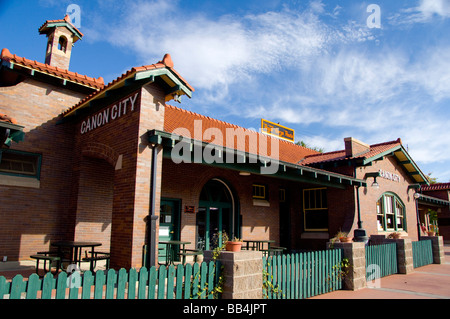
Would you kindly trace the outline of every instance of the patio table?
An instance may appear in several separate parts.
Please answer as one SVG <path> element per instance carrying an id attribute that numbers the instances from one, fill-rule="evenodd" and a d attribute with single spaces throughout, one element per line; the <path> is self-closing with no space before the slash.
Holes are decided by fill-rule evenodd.
<path id="1" fill-rule="evenodd" d="M 264 248 L 264 244 L 267 244 L 267 251 L 270 251 L 270 245 L 276 242 L 273 240 L 243 240 L 244 243 L 246 243 L 246 249 L 248 250 L 252 249 L 251 250 L 263 251 L 264 254 L 266 251 Z"/>
<path id="2" fill-rule="evenodd" d="M 66 241 L 58 241 L 60 242 L 55 242 L 50 245 L 54 246 L 58 248 L 58 255 L 61 259 L 61 269 L 63 266 L 63 262 L 69 262 L 69 264 L 77 264 L 80 266 L 82 250 L 84 248 L 90 248 L 91 257 L 94 257 L 94 248 L 102 245 L 103 244 L 98 242 Z M 70 250 L 69 259 L 63 259 L 64 255 L 63 250 L 65 248 Z M 92 268 L 92 260 L 91 262 L 91 270 Z"/>
<path id="3" fill-rule="evenodd" d="M 191 242 L 183 241 L 170 240 L 168 241 L 160 241 L 159 244 L 163 244 L 167 245 L 166 250 L 166 264 L 173 264 L 178 253 L 176 247 L 178 246 L 182 246 L 182 248 L 178 250 L 180 250 L 183 254 L 185 251 L 185 245 L 190 244 L 191 244 Z"/>

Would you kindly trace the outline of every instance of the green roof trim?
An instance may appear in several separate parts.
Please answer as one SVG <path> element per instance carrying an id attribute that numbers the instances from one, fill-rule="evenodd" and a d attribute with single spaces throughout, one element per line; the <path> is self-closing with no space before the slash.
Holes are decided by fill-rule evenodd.
<path id="1" fill-rule="evenodd" d="M 402 145 L 397 145 L 397 146 L 378 154 L 374 156 L 363 160 L 363 165 L 370 165 L 374 161 L 378 160 L 386 156 L 392 155 L 397 157 L 399 163 L 404 167 L 406 172 L 410 175 L 410 177 L 420 183 L 429 185 L 428 179 L 423 173 Z M 396 154 L 397 152 L 401 152 L 406 158 L 406 160 L 400 160 Z M 410 165 L 415 169 L 411 173 L 404 165 Z M 418 181 L 417 176 L 422 180 L 424 181 Z"/>
<path id="2" fill-rule="evenodd" d="M 420 196 L 418 200 L 421 202 L 435 204 L 435 205 L 444 206 L 450 206 L 450 201 L 445 200 L 430 196 L 424 195 L 419 193 Z"/>
<path id="3" fill-rule="evenodd" d="M 24 126 L 8 123 L 1 121 L 0 122 L 0 128 L 7 129 L 11 130 L 10 131 L 10 132 L 3 144 L 9 146 L 10 148 L 12 142 L 14 141 L 14 142 L 18 143 L 24 140 L 25 133 L 23 131 Z"/>
<path id="4" fill-rule="evenodd" d="M 148 139 L 149 143 L 155 144 L 163 146 L 164 152 L 164 156 L 182 162 L 194 163 L 213 166 L 228 169 L 262 175 L 261 168 L 268 165 L 275 160 L 270 158 L 217 145 L 184 137 L 163 131 L 155 130 L 148 130 Z M 330 187 L 343 189 L 347 186 L 367 186 L 366 181 L 358 179 L 348 176 L 309 167 L 294 164 L 281 161 L 277 161 L 278 169 L 276 173 L 272 174 L 266 174 L 266 176 Z M 171 150 L 179 142 L 187 142 L 186 148 L 189 149 L 189 154 L 178 155 L 174 159 Z M 205 161 L 203 151 L 206 147 L 210 148 L 212 154 L 214 152 L 214 158 L 221 158 L 224 162 L 209 161 Z M 201 158 L 196 157 L 195 147 L 201 147 L 202 151 Z M 232 163 L 226 163 L 231 158 L 233 159 Z"/>

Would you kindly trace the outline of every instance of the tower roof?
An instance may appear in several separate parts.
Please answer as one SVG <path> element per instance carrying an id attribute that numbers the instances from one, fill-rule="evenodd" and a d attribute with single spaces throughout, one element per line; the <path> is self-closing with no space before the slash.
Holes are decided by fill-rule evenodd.
<path id="1" fill-rule="evenodd" d="M 38 30 L 40 34 L 44 34 L 48 35 L 54 28 L 59 27 L 65 27 L 71 31 L 74 35 L 73 44 L 77 41 L 82 39 L 83 35 L 75 26 L 71 23 L 69 15 L 65 15 L 64 19 L 56 20 L 47 20 Z"/>

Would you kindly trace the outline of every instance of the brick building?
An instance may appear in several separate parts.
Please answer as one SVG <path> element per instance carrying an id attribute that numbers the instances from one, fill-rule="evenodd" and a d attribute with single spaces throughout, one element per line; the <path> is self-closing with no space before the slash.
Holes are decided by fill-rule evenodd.
<path id="1" fill-rule="evenodd" d="M 411 238 L 418 237 L 416 201 L 414 195 L 420 185 L 429 185 L 426 178 L 411 158 L 399 140 L 375 145 L 367 145 L 352 138 L 344 139 L 344 151 L 323 154 L 296 144 L 170 105 L 184 95 L 190 98 L 195 90 L 174 68 L 173 62 L 168 54 L 155 64 L 133 68 L 106 85 L 101 78 L 92 78 L 68 70 L 74 43 L 84 35 L 66 19 L 46 21 L 38 30 L 49 39 L 44 64 L 9 53 L 8 49 L 2 49 L 0 76 L 0 194 L 0 255 L 12 260 L 26 259 L 37 251 L 49 249 L 51 243 L 58 240 L 97 241 L 102 243 L 102 249 L 111 251 L 111 267 L 140 267 L 143 263 L 143 247 L 147 247 L 148 262 L 156 263 L 158 259 L 158 242 L 163 239 L 178 239 L 190 242 L 189 249 L 210 249 L 213 244 L 213 234 L 225 230 L 229 235 L 247 239 L 270 239 L 289 250 L 322 249 L 327 241 L 339 230 L 351 232 L 364 228 L 367 235 L 382 234 L 398 231 Z"/>

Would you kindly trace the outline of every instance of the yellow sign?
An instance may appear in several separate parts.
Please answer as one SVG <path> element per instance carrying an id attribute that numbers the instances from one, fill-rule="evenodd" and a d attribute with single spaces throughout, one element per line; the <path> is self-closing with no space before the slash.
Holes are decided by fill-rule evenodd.
<path id="1" fill-rule="evenodd" d="M 295 131 L 294 130 L 275 123 L 262 119 L 261 121 L 261 125 L 262 133 L 278 137 L 279 138 L 292 142 L 294 142 Z"/>

